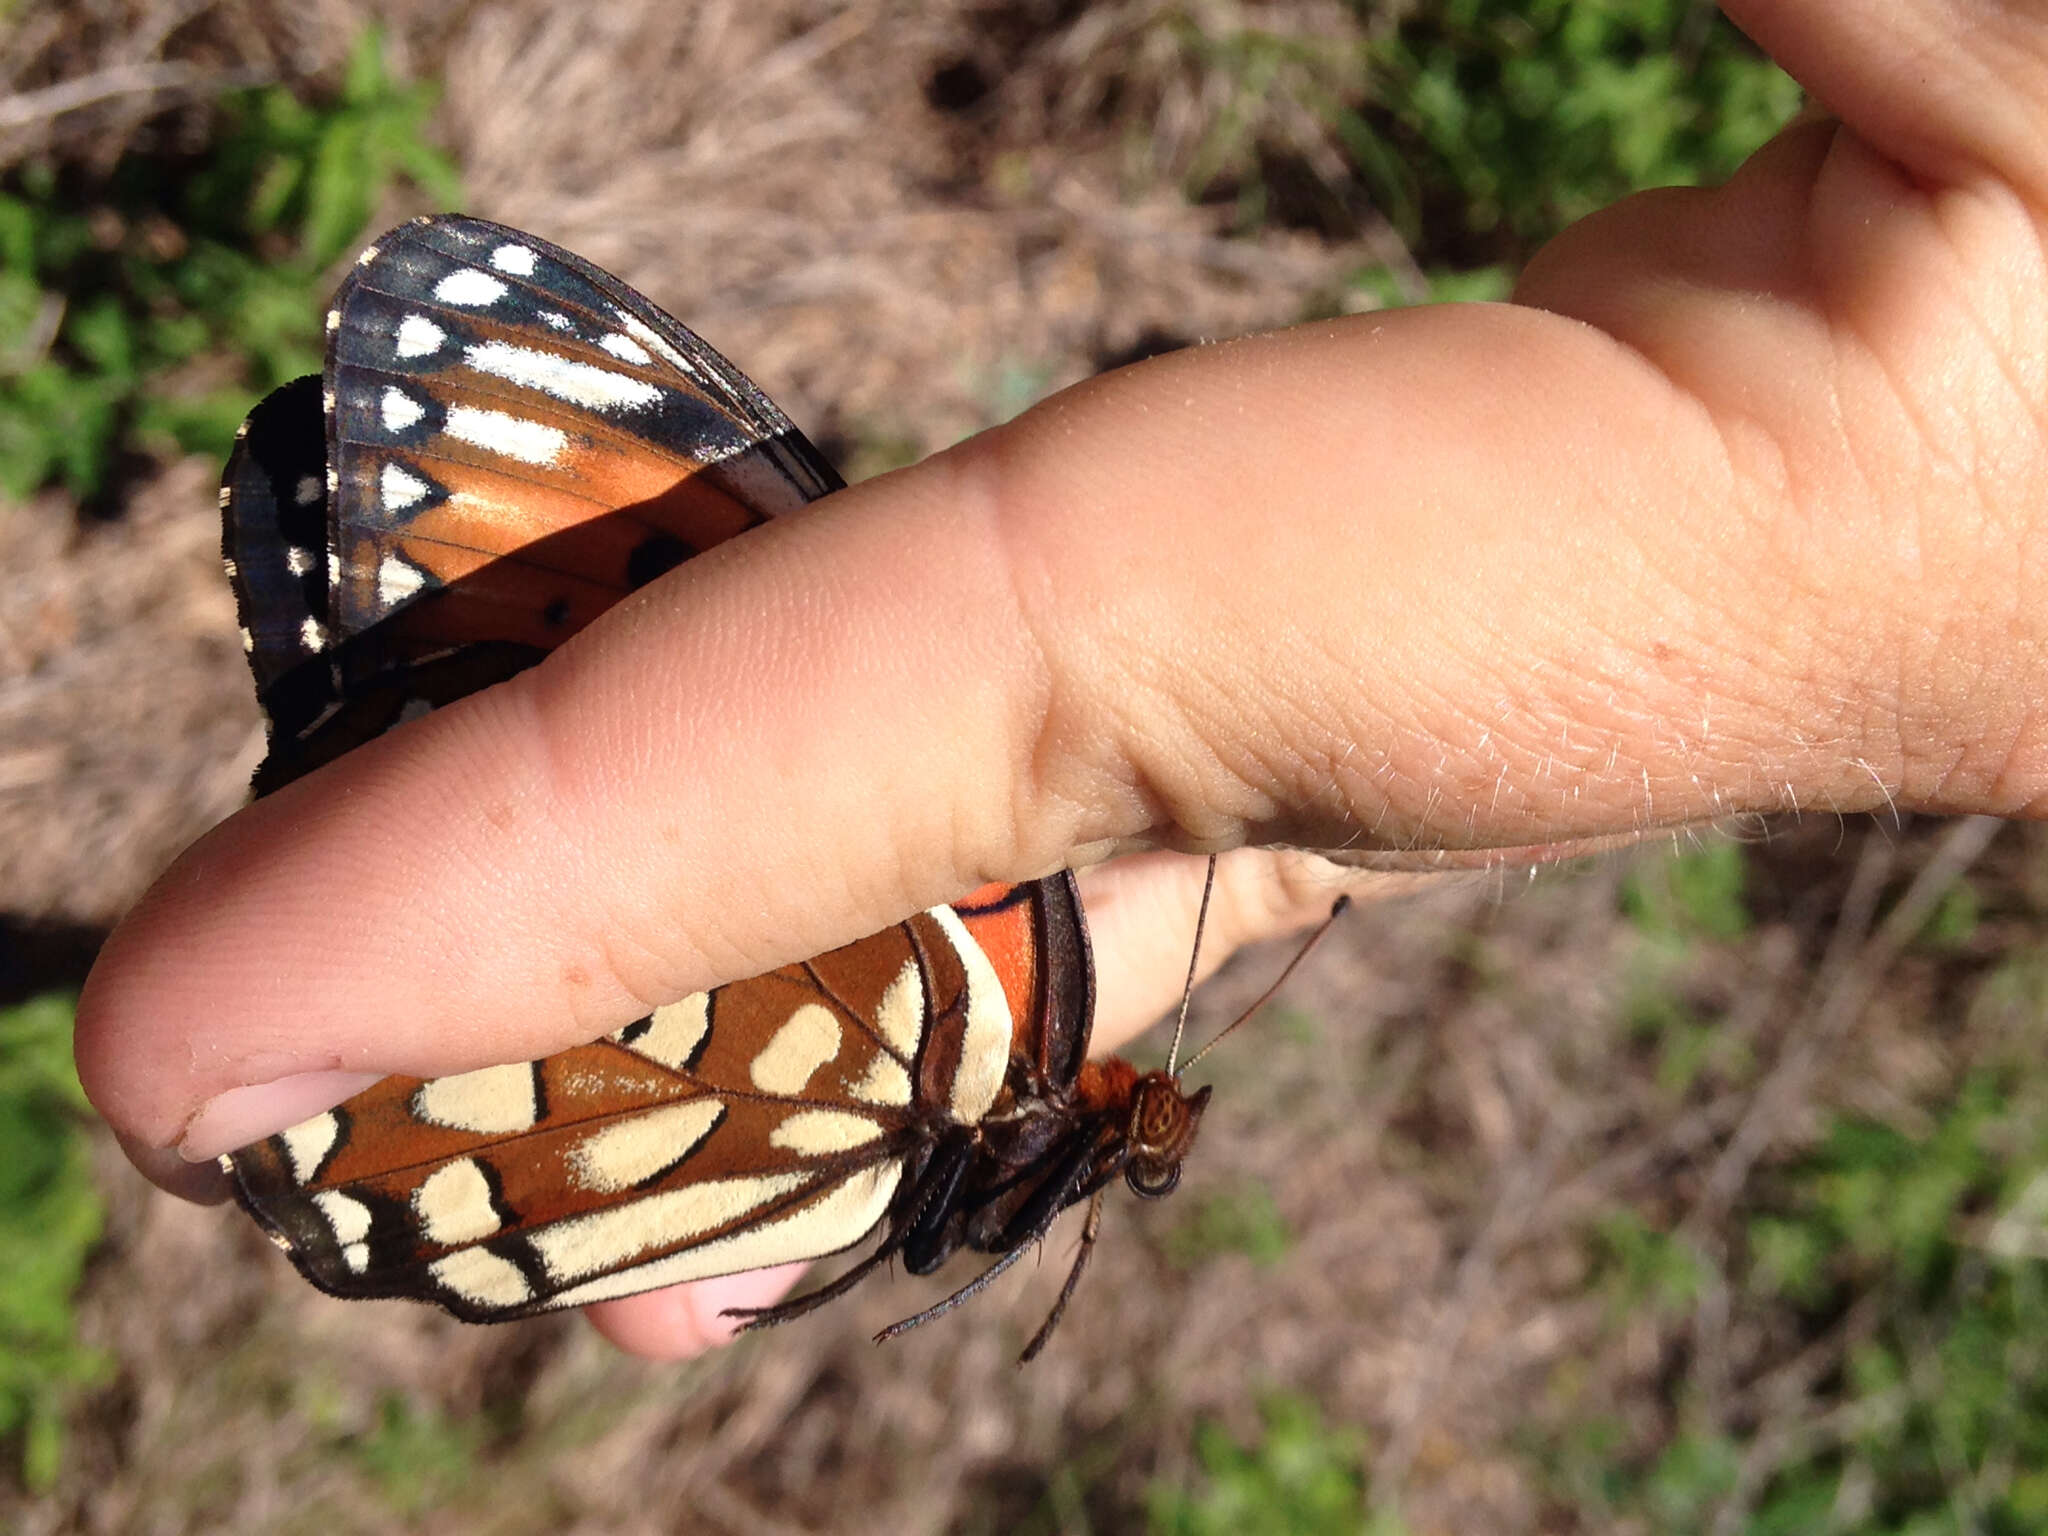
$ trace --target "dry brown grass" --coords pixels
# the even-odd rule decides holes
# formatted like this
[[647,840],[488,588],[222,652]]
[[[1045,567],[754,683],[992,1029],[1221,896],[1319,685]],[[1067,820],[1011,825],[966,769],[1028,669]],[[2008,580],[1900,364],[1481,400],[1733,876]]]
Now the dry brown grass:
[[[1063,1246],[963,1314],[878,1351],[865,1335],[931,1297],[928,1284],[886,1279],[817,1316],[680,1371],[621,1360],[571,1322],[470,1330],[417,1307],[338,1305],[303,1288],[242,1218],[151,1196],[102,1148],[113,1221],[84,1302],[88,1333],[117,1360],[116,1382],[89,1402],[59,1488],[42,1500],[0,1490],[0,1523],[22,1532],[899,1532],[1135,1529],[1148,1483],[1186,1477],[1198,1417],[1252,1434],[1262,1393],[1292,1390],[1371,1436],[1373,1485],[1420,1532],[1584,1529],[1543,1480],[1524,1442],[1599,1411],[1652,1447],[1697,1388],[1721,1423],[1791,1423],[1850,1339],[1814,1340],[1786,1375],[1787,1339],[1730,1334],[1714,1313],[1617,1321],[1588,1272],[1588,1225],[1622,1207],[1723,1243],[1732,1193],[1837,1105],[1908,1118],[1974,1048],[1958,1000],[2031,910],[2017,895],[1964,956],[1911,953],[1885,913],[1928,859],[1979,857],[1978,835],[1823,824],[1785,830],[1755,852],[1757,929],[1662,978],[1757,1064],[1716,1066],[1674,1094],[1626,1022],[1640,939],[1616,914],[1620,865],[1554,875],[1528,892],[1470,880],[1356,918],[1295,993],[1309,1036],[1218,1054],[1219,1097],[1182,1193],[1158,1208],[1119,1203],[1076,1311],[1044,1359],[1021,1374],[1010,1362],[1058,1286]],[[844,456],[871,467],[931,449],[1129,351],[1284,322],[1323,302],[1350,265],[1400,255],[1337,189],[1317,123],[1273,97],[1247,101],[1174,30],[1176,17],[1244,17],[1307,42],[1300,69],[1343,55],[1360,23],[1328,0],[1192,6],[916,5],[470,5],[85,0],[20,12],[0,45],[0,150],[106,158],[133,134],[180,134],[221,79],[329,80],[367,14],[387,21],[398,67],[446,80],[441,130],[467,173],[472,210],[538,231],[620,272],[708,335]],[[114,524],[78,526],[54,499],[3,511],[0,547],[0,881],[12,917],[105,924],[180,844],[238,803],[259,738],[214,552],[213,465],[167,465]],[[1321,227],[1233,233],[1228,208],[1190,205],[1183,177],[1238,174],[1260,154],[1297,165]],[[1192,1212],[1266,1188],[1292,1236],[1277,1264],[1226,1251],[1173,1259]],[[1995,890],[2030,891],[2039,839],[2009,835],[1983,856]],[[1203,998],[1213,1018],[1270,976],[1273,957],[1250,957]],[[379,1434],[387,1401],[413,1427]],[[417,1478],[386,1453],[411,1442]]]

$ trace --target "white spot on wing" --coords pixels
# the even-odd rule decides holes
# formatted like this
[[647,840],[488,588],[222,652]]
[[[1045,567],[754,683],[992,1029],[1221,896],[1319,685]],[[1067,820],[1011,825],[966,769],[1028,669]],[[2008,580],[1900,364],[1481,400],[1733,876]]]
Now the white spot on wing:
[[301,647],[308,652],[318,652],[324,649],[327,643],[327,634],[324,626],[315,618],[309,616],[300,623],[299,636]]
[[312,475],[303,475],[296,482],[293,493],[293,498],[296,505],[306,507],[314,505],[321,499],[323,488],[321,481]]
[[906,1068],[895,1059],[884,1054],[876,1054],[863,1078],[847,1089],[855,1100],[880,1106],[906,1106],[911,1102],[912,1090]]
[[380,254],[380,247],[374,244],[365,248],[357,259],[357,266],[367,266]]
[[788,1173],[706,1181],[640,1198],[618,1206],[558,1222],[533,1233],[529,1241],[552,1277],[566,1282],[638,1261],[641,1257],[727,1225],[774,1200],[802,1188],[813,1175]]
[[414,1094],[413,1109],[420,1118],[436,1125],[483,1134],[530,1130],[538,1116],[533,1069],[530,1062],[491,1067],[427,1081]]
[[616,333],[607,333],[598,343],[603,350],[623,361],[639,366],[651,366],[654,360],[647,350],[630,337]]
[[340,1120],[331,1112],[326,1112],[289,1127],[279,1135],[294,1179],[302,1185],[312,1178],[331,1151],[340,1133]]
[[303,576],[313,567],[313,558],[311,552],[298,546],[291,546],[287,548],[285,561],[288,572],[294,576]]
[[789,1095],[800,1093],[816,1069],[837,1055],[840,1044],[840,1025],[830,1009],[821,1004],[807,1003],[794,1010],[748,1067],[751,1080],[762,1092]]
[[530,1299],[531,1289],[523,1273],[511,1262],[485,1249],[477,1248],[448,1255],[429,1265],[429,1272],[438,1284],[461,1299],[481,1308],[511,1308]]
[[608,1275],[562,1292],[549,1299],[549,1307],[575,1306],[683,1282],[821,1256],[850,1246],[865,1236],[886,1213],[902,1175],[901,1163],[891,1159],[849,1176],[821,1197],[787,1215],[621,1273]]
[[567,445],[567,435],[563,430],[499,411],[460,406],[448,410],[444,429],[449,436],[482,449],[525,463],[544,466],[553,464]]
[[883,1040],[905,1060],[914,1059],[923,1032],[927,1008],[922,971],[913,956],[905,964],[886,989],[877,1005],[874,1021]]
[[313,1202],[327,1223],[337,1243],[344,1245],[364,1241],[370,1233],[371,1211],[362,1202],[338,1191],[328,1190],[313,1195]]
[[395,463],[386,463],[380,475],[380,494],[384,509],[388,511],[399,511],[416,504],[427,496],[430,488],[427,482]]
[[378,570],[377,583],[379,602],[386,607],[394,607],[419,592],[425,584],[425,578],[420,571],[395,555],[387,554],[381,561]]
[[699,371],[693,361],[672,345],[657,332],[626,310],[614,306],[613,311],[625,331],[634,339],[650,349],[683,373],[693,378]]
[[687,1156],[718,1122],[722,1107],[719,1101],[706,1098],[662,1106],[627,1116],[588,1136],[569,1151],[567,1158],[576,1181],[586,1188],[606,1193],[620,1193],[670,1168]]
[[381,422],[386,432],[399,433],[415,425],[425,417],[425,411],[418,401],[396,386],[386,386],[380,401]]
[[466,1158],[437,1169],[414,1190],[411,1204],[426,1237],[437,1245],[452,1246],[477,1241],[497,1231],[502,1223],[492,1203],[491,1187],[480,1165],[473,1159]]
[[531,276],[535,267],[535,254],[532,249],[523,245],[509,243],[498,247],[491,253],[490,260],[492,267],[501,272],[516,276]]
[[539,318],[553,329],[566,332],[573,330],[573,323],[568,316],[557,311],[549,310],[539,311]]
[[402,318],[396,332],[394,355],[401,359],[409,359],[433,355],[445,343],[446,333],[441,327],[422,315],[413,314]]
[[432,291],[435,298],[441,302],[460,307],[483,307],[494,303],[507,292],[507,285],[499,279],[477,269],[464,267],[450,272],[439,280]]
[[803,1155],[826,1155],[844,1152],[879,1139],[883,1133],[881,1125],[869,1117],[841,1110],[807,1109],[788,1115],[770,1135],[771,1146]]
[[938,923],[960,958],[965,974],[968,1005],[961,1059],[952,1084],[949,1108],[955,1121],[977,1123],[997,1097],[1007,1072],[1014,1028],[1006,995],[992,964],[950,906],[930,909],[929,915]]
[[502,341],[489,341],[465,348],[465,359],[478,371],[532,389],[579,408],[601,411],[644,408],[660,401],[663,393],[658,387],[631,376],[533,348],[515,346]]
[[682,1070],[698,1047],[709,1027],[709,992],[700,992],[654,1010],[645,1029],[636,1033],[629,1042],[625,1037],[635,1026],[614,1033],[611,1040],[636,1053],[673,1069]]
[[362,1241],[344,1245],[341,1250],[343,1260],[350,1272],[361,1273],[367,1269],[369,1258],[368,1245]]

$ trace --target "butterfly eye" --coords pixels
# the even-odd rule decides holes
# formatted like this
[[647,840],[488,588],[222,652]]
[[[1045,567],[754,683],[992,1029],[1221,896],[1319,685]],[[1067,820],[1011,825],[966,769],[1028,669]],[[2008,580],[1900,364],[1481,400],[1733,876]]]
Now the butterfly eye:
[[1126,1182],[1137,1196],[1148,1199],[1162,1198],[1173,1193],[1180,1183],[1182,1170],[1179,1161],[1157,1163],[1133,1160],[1126,1168]]

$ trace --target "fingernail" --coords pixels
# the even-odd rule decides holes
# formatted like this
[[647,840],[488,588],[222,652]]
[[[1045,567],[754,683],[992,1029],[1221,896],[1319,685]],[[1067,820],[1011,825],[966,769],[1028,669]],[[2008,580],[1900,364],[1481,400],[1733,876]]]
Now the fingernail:
[[116,1130],[115,1135],[129,1159],[144,1176],[169,1193],[197,1204],[210,1205],[224,1202],[231,1194],[228,1179],[216,1164],[188,1162],[175,1149],[152,1146]]
[[381,1074],[326,1070],[291,1075],[271,1082],[226,1090],[207,1102],[192,1116],[177,1150],[187,1162],[211,1162],[220,1155],[251,1144],[323,1112],[380,1080]]

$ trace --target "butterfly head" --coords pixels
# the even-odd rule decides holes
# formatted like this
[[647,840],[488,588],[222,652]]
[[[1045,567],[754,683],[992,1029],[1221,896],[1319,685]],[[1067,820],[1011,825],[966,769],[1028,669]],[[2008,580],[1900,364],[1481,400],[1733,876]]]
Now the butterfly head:
[[1183,1161],[1191,1149],[1202,1114],[1210,1098],[1211,1088],[1206,1085],[1191,1094],[1184,1093],[1176,1076],[1157,1071],[1141,1079],[1133,1095],[1127,1142],[1126,1182],[1136,1195],[1153,1200],[1171,1194],[1179,1183]]

